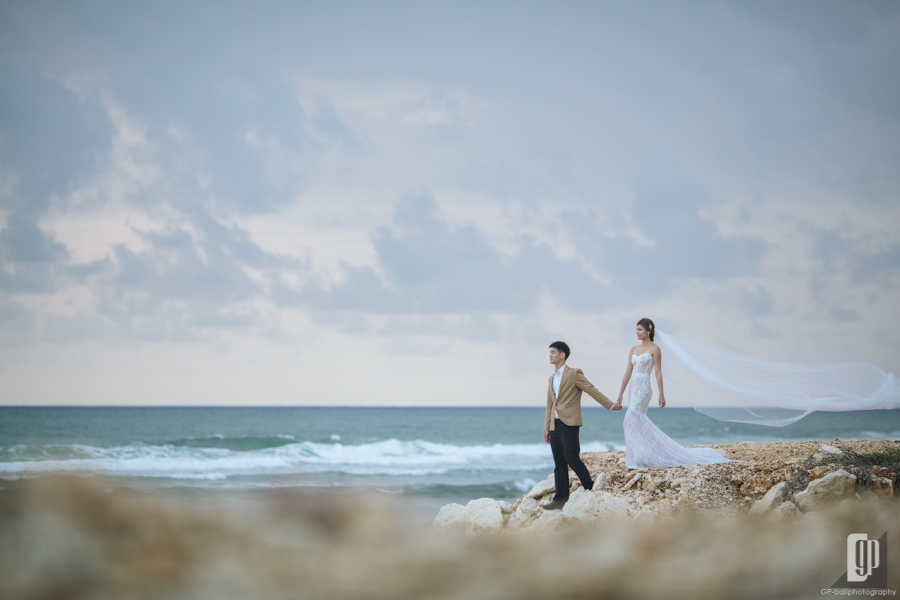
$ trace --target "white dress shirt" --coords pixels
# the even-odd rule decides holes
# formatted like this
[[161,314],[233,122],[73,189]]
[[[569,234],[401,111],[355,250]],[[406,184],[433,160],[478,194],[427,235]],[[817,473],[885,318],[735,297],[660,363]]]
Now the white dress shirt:
[[[552,389],[555,397],[558,399],[558,396],[562,377],[566,367],[564,363],[559,370],[554,370],[553,376]],[[556,419],[559,419],[558,413],[554,409],[554,415]]]

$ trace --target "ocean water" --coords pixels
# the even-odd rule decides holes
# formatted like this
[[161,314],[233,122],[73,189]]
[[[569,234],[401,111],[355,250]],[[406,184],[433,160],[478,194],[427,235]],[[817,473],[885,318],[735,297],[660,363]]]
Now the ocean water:
[[[188,498],[217,497],[245,497],[278,488],[303,488],[311,492],[341,493],[362,488],[397,499],[424,521],[433,517],[442,505],[486,496],[512,501],[553,470],[550,449],[542,440],[544,408],[244,407],[0,407],[0,482],[57,472],[104,479],[149,494],[172,493]],[[815,413],[783,429],[719,422],[688,408],[650,409],[650,418],[669,435],[684,445],[805,440],[900,439],[900,411],[865,411],[842,413]],[[581,437],[583,453],[625,449],[622,422],[626,411],[613,412],[586,406]]]

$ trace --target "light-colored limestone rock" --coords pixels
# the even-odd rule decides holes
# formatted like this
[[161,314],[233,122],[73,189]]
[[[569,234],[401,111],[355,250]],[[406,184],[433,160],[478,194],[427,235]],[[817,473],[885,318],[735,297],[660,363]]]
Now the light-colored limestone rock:
[[628,490],[633,486],[643,477],[643,473],[637,473],[623,486],[623,490]]
[[840,469],[821,478],[811,481],[805,490],[795,495],[794,502],[798,508],[804,512],[816,509],[854,493],[856,477],[844,470]]
[[546,479],[540,482],[531,489],[526,495],[529,498],[539,499],[550,492],[555,492],[555,484],[553,478],[549,479]]
[[673,516],[675,511],[673,504],[669,501],[664,499],[657,503],[656,507],[657,511],[657,517],[661,519],[671,517]]
[[467,527],[466,533],[482,534],[487,533],[498,533],[503,527],[503,516],[501,508],[498,502],[491,498],[481,498],[481,499],[470,501],[465,508],[465,517],[472,527]]
[[771,511],[782,503],[782,494],[787,485],[787,482],[782,482],[769,489],[765,496],[754,503],[748,514],[764,514]]
[[551,492],[539,499],[538,502],[541,507],[553,501],[555,494]]
[[456,531],[471,535],[494,533],[499,533],[504,525],[504,518],[500,505],[496,500],[489,498],[483,498],[476,500],[472,500],[464,507],[457,504],[444,505],[433,522],[433,527],[441,531]]
[[514,514],[517,521],[523,526],[527,526],[543,512],[537,500],[530,498],[525,498],[521,503]]
[[601,519],[623,519],[628,517],[630,512],[629,505],[626,501],[607,492],[574,494],[562,509],[562,514],[568,519],[581,522],[591,522]]
[[821,477],[826,474],[827,470],[823,467],[819,466],[820,467],[816,467],[809,472],[811,478],[816,479]]
[[833,446],[827,444],[822,446],[813,454],[813,458],[818,462],[832,462],[843,453],[841,450]]
[[514,512],[513,505],[508,502],[504,501],[497,501],[500,507],[503,514],[510,514]]
[[674,513],[678,515],[684,515],[696,512],[698,509],[696,502],[687,496],[681,496],[674,502],[673,509]]
[[872,490],[876,496],[889,499],[893,497],[893,484],[892,480],[886,477],[877,477],[873,482]]
[[746,481],[745,480],[740,489],[741,494],[746,496],[766,493],[772,486],[774,482],[773,477],[758,477]]
[[773,509],[770,514],[777,519],[794,519],[802,517],[803,514],[797,506],[793,502],[785,501]]
[[639,510],[632,513],[631,519],[634,521],[639,521],[652,520],[657,517],[657,513],[653,509],[649,507],[644,507]]
[[465,507],[456,503],[452,503],[442,507],[432,523],[433,528],[442,531],[461,531],[465,528],[462,522],[465,517]]
[[565,523],[565,518],[561,513],[561,511],[546,511],[537,519],[536,519],[530,527],[530,531],[537,533],[554,531],[560,527]]
[[680,488],[683,484],[687,482],[689,480],[686,478],[674,478],[670,483],[670,488],[675,489]]

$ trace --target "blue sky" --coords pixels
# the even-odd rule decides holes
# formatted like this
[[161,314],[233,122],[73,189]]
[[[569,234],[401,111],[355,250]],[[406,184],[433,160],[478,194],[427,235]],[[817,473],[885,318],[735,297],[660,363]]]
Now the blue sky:
[[[890,2],[488,2],[119,3],[115,2],[4,2],[0,7],[0,398],[2,404],[252,404],[543,405],[549,342],[562,338],[574,348],[571,363],[614,398],[639,317],[649,317],[672,334],[738,351],[789,362],[868,361],[900,373],[900,65],[900,7]],[[669,397],[670,406],[715,400]]]

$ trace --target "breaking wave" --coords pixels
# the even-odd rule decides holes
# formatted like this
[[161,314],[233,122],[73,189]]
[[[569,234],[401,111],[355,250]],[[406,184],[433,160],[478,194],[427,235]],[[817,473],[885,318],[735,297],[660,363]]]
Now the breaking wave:
[[[243,440],[238,444],[218,437],[159,444],[138,443],[106,448],[85,445],[19,446],[0,449],[0,477],[18,477],[60,472],[101,474],[119,476],[214,480],[243,475],[337,472],[356,475],[388,475],[419,476],[440,474],[455,470],[472,471],[486,470],[515,471],[552,468],[552,457],[546,444],[502,444],[465,446],[424,441],[402,441],[394,439],[351,445],[338,443],[296,442],[281,436]],[[581,445],[583,453],[622,449],[620,444],[594,442]],[[239,451],[235,446],[247,448]]]

